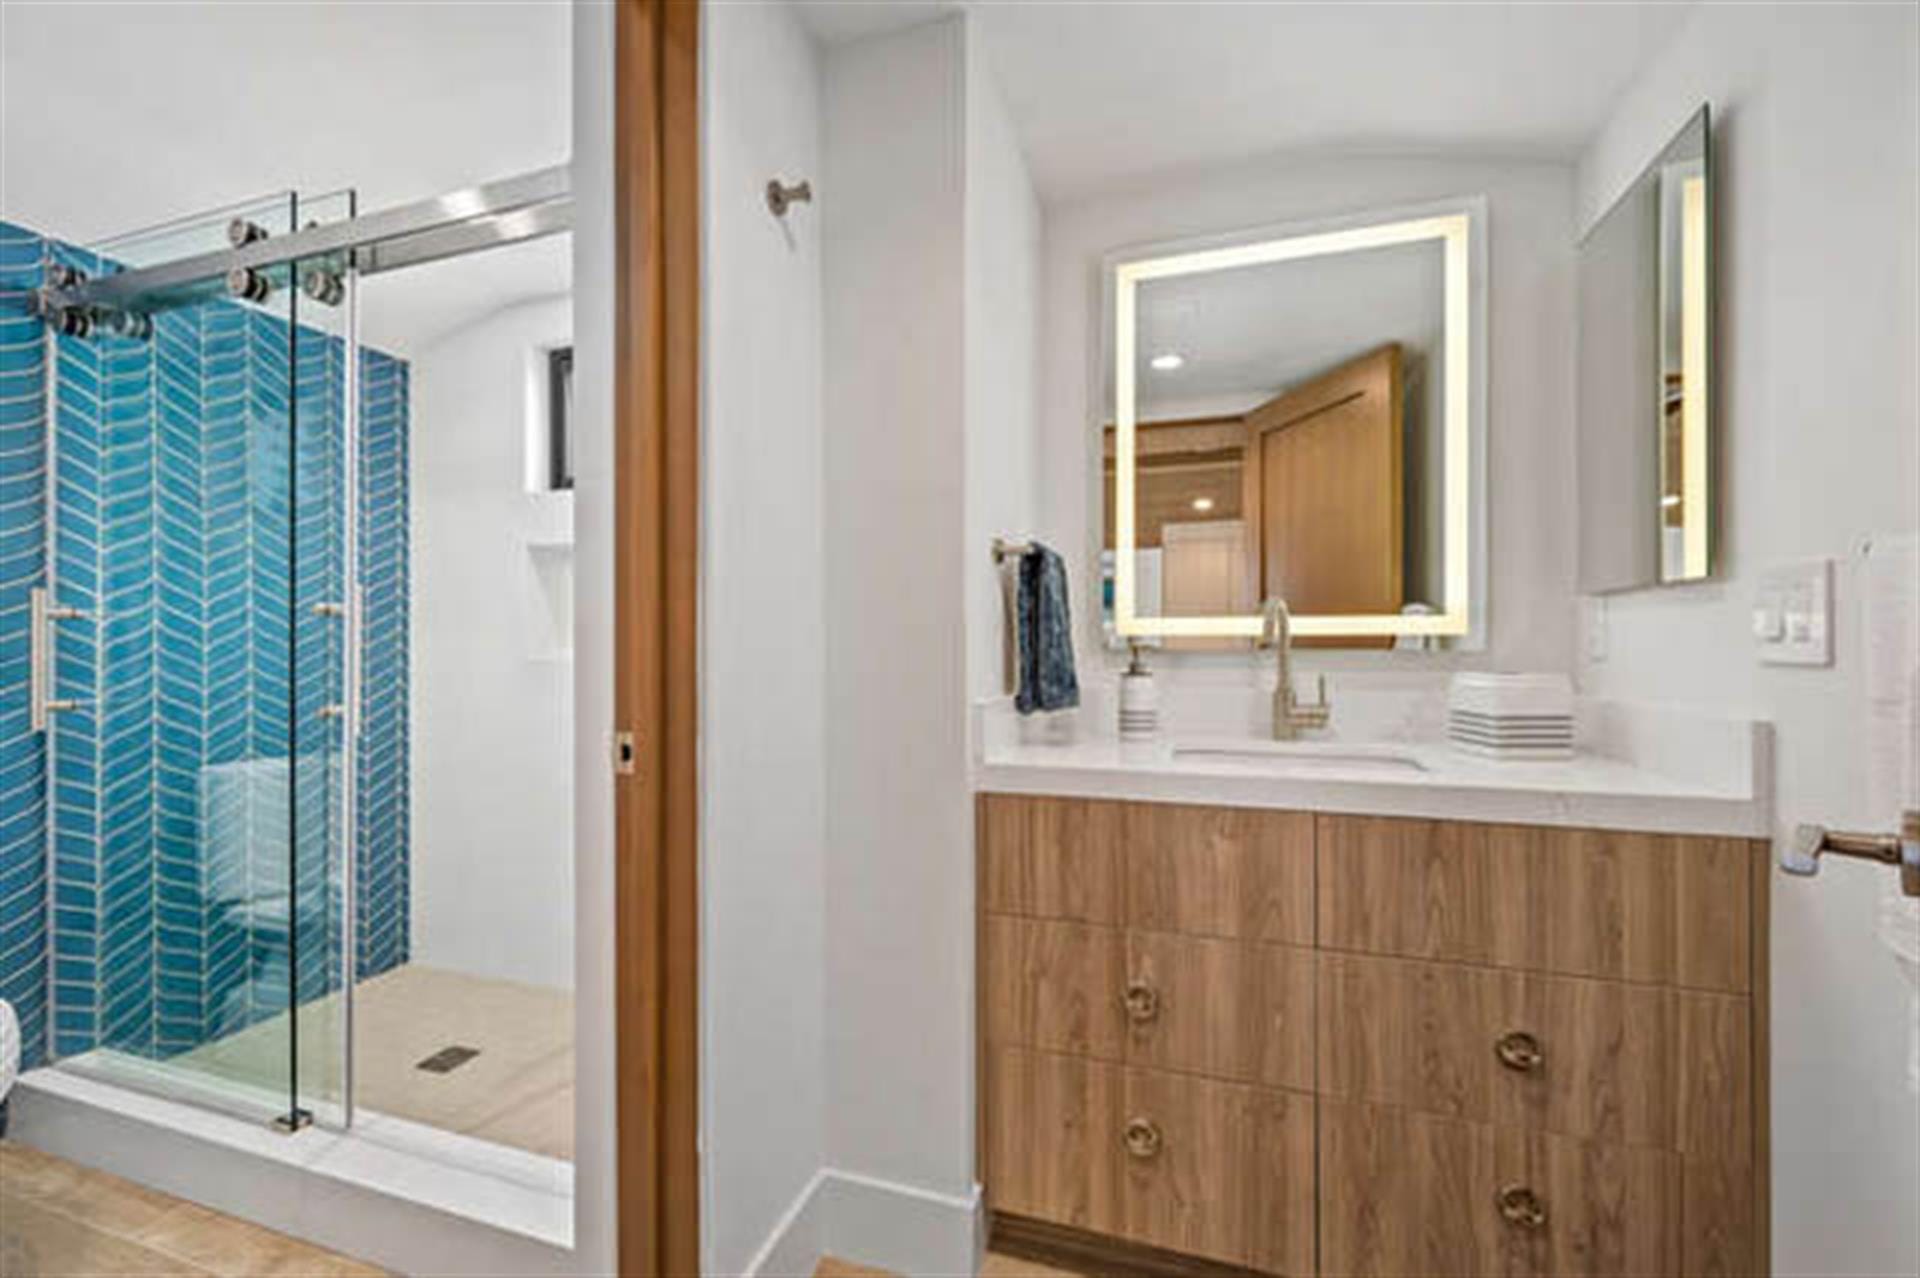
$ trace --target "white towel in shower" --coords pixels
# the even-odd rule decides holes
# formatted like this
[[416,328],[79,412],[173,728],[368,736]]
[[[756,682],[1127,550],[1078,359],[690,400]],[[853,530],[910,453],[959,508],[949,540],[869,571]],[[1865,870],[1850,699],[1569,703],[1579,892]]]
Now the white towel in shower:
[[18,1075],[21,1049],[21,1038],[17,1016],[11,1004],[5,1000],[0,1000],[0,1101],[4,1101]]
[[[1897,822],[1903,809],[1920,808],[1920,536],[1873,537],[1862,561],[1862,629],[1865,645],[1868,726],[1869,809],[1877,821]],[[1911,986],[1908,1072],[1910,1088],[1920,1096],[1920,899],[1903,895],[1898,873],[1885,875],[1877,929]]]

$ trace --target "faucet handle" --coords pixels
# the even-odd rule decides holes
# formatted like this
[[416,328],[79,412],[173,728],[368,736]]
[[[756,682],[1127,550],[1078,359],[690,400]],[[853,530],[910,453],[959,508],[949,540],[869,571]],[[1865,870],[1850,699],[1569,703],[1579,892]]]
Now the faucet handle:
[[1327,693],[1326,676],[1322,673],[1316,677],[1316,706],[1325,707],[1329,704]]
[[1297,728],[1322,729],[1328,726],[1331,718],[1331,706],[1327,695],[1325,675],[1318,675],[1317,680],[1317,700],[1311,704],[1299,701],[1289,694],[1286,715],[1289,722]]

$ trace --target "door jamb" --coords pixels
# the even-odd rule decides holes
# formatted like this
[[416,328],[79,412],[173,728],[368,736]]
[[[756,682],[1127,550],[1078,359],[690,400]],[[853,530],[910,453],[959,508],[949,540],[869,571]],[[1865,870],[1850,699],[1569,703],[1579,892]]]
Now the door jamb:
[[615,961],[618,1256],[622,1275],[699,1274],[698,1057],[697,717],[699,474],[699,5],[692,0],[619,0],[615,18],[614,184],[615,216],[614,519],[615,727],[631,735],[631,764],[615,762]]

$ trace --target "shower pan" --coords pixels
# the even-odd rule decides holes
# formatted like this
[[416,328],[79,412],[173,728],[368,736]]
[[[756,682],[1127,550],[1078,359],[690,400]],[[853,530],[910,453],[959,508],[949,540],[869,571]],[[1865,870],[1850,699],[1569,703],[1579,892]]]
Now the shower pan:
[[[1,601],[0,661],[26,650],[27,714],[0,719],[0,780],[9,804],[0,828],[0,896],[40,889],[45,908],[9,919],[3,994],[20,1007],[30,1062],[289,1130],[354,1127],[353,992],[358,981],[406,961],[407,789],[406,363],[360,343],[358,281],[362,276],[569,229],[568,171],[561,166],[366,215],[350,193],[275,196],[85,248],[0,225],[0,352],[8,415],[0,419]],[[37,431],[44,440],[36,475],[16,446]]]

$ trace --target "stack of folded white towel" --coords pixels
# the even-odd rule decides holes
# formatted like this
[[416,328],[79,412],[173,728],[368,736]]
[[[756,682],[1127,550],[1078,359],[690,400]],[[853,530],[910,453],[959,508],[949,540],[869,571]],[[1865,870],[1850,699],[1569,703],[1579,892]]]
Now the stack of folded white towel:
[[1448,738],[1456,748],[1484,757],[1507,761],[1566,759],[1574,752],[1574,713],[1571,681],[1564,673],[1516,674],[1462,673],[1454,675],[1450,689]]
[[[1894,826],[1905,810],[1920,808],[1920,537],[1908,534],[1872,537],[1861,568],[1863,613],[1861,627],[1866,653],[1867,697],[1867,810],[1875,821]],[[1920,899],[1903,894],[1898,873],[1884,874],[1877,923],[1879,933],[1908,985],[1908,1086],[1920,1096]]]

